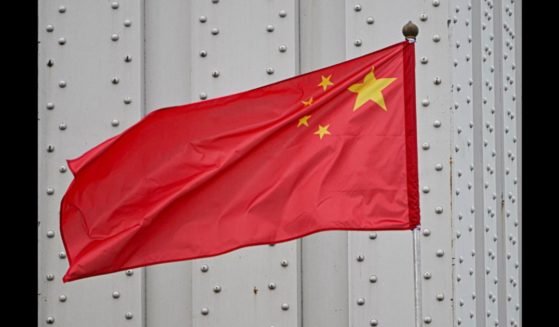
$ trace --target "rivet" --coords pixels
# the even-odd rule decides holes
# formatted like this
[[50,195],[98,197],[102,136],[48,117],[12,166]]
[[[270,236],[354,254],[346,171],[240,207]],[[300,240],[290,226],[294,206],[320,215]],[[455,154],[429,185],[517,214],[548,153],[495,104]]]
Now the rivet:
[[51,230],[47,231],[47,234],[46,234],[48,238],[53,238],[55,236],[55,232]]
[[49,24],[49,25],[46,26],[46,31],[49,32],[53,32],[54,30],[54,26]]
[[47,187],[47,192],[46,190],[47,195],[53,195],[54,193],[54,188],[49,187],[48,189]]
[[284,10],[280,10],[279,13],[279,17],[283,18],[287,16],[287,12]]
[[212,0],[212,3],[215,4],[219,3],[219,0]]
[[125,315],[125,317],[127,320],[131,320],[133,318],[133,314],[131,312],[127,312]]
[[219,29],[217,28],[212,28],[211,30],[211,34],[214,35],[220,34],[219,33]]
[[441,83],[442,82],[440,77],[435,77],[433,81],[434,84],[436,85],[440,85]]
[[58,10],[60,14],[61,13],[65,13],[66,11],[66,7],[64,6],[60,6]]
[[437,171],[441,171],[443,169],[443,165],[441,164],[436,164],[435,166],[435,170]]
[[272,290],[276,289],[276,284],[274,282],[270,282],[268,285],[268,287],[271,291]]
[[423,99],[422,102],[422,106],[425,107],[429,106],[430,102],[428,99]]
[[427,21],[428,17],[425,13],[421,13],[423,14],[420,14],[419,19],[422,21]]
[[129,19],[125,19],[123,25],[126,27],[130,27],[132,24],[131,20]]
[[375,232],[369,234],[369,239],[374,240],[377,238],[377,233]]
[[281,308],[283,311],[287,311],[289,308],[289,304],[285,303],[284,302],[281,306]]
[[59,297],[59,301],[62,302],[66,302],[67,298],[66,295],[60,295]]
[[439,248],[436,252],[436,256],[439,257],[445,256],[444,255],[444,250],[440,249]]
[[47,152],[51,153],[54,152],[55,148],[54,145],[48,145],[47,148]]
[[220,285],[215,285],[213,288],[214,293],[220,293],[222,288],[221,287]]
[[59,256],[60,259],[65,259],[66,257],[66,253],[64,252],[60,252],[58,256]]
[[220,72],[218,71],[213,71],[212,73],[212,77],[216,78],[220,76]]
[[50,316],[48,318],[47,316],[46,323],[49,324],[53,324],[55,321],[54,317]]
[[272,75],[274,73],[274,69],[272,67],[268,67],[267,69],[266,67],[266,72],[268,75]]
[[363,262],[365,258],[363,254],[361,254],[357,256],[356,259],[358,262]]
[[431,279],[432,275],[430,272],[425,272],[423,277],[425,277],[423,278],[427,280]]
[[436,34],[434,36],[433,34],[432,40],[436,43],[438,43],[441,39],[440,35]]
[[200,57],[206,57],[207,55],[207,51],[205,50],[201,50],[199,53]]
[[116,42],[117,40],[118,42],[119,38],[118,34],[112,34],[111,36],[111,40]]
[[199,98],[203,100],[207,99],[207,94],[205,92],[202,92],[199,94]]
[[209,270],[209,266],[207,264],[203,264],[200,269],[201,269],[201,271],[205,273],[206,272]]
[[287,267],[288,265],[288,260],[284,259],[282,260],[281,261],[281,266],[283,267]]
[[279,51],[279,52],[283,53],[286,52],[287,48],[287,46],[285,45],[280,45],[278,49]]
[[371,275],[369,278],[370,283],[376,283],[378,279],[376,275]]
[[118,9],[119,7],[119,3],[117,2],[112,2],[111,4],[111,8],[114,9]]
[[362,8],[360,4],[356,4],[354,7],[354,11],[359,12],[363,9]]
[[124,59],[125,62],[131,62],[132,60],[132,56],[130,55],[126,55]]
[[430,324],[432,322],[432,318],[430,316],[426,316],[425,318],[424,316],[424,321],[426,324]]
[[267,25],[266,29],[268,33],[269,32],[273,32],[274,30],[274,26],[272,25]]
[[209,313],[209,309],[207,308],[202,308],[201,310],[201,314],[204,315],[208,315]]
[[439,206],[435,208],[435,213],[440,214],[443,212],[443,208]]
[[376,319],[372,319],[370,322],[370,326],[378,326],[378,321]]
[[54,275],[50,273],[46,275],[47,282],[48,281],[53,281],[54,279]]
[[435,128],[439,128],[441,126],[441,122],[439,120],[435,120],[433,123],[433,125]]
[[458,231],[456,233],[456,238],[459,239],[461,237],[461,233],[462,232]]
[[425,186],[422,188],[422,192],[424,193],[428,193],[430,192],[430,188],[429,186]]
[[365,303],[365,299],[363,298],[358,298],[357,300],[357,304],[360,305],[364,305]]
[[444,295],[443,293],[439,293],[436,295],[436,299],[439,301],[443,301],[444,299]]
[[128,270],[125,272],[126,276],[130,276],[129,277],[133,276],[134,272],[132,270]]
[[50,58],[47,62],[47,66],[50,67],[52,67],[54,65],[54,61],[51,59]]
[[114,128],[115,127],[119,126],[119,120],[115,119],[114,118],[111,122],[111,124]]
[[433,0],[432,3],[432,4],[434,7],[438,7],[440,5],[440,1],[438,0]]
[[426,229],[423,230],[423,235],[427,237],[431,235],[431,231],[430,230],[426,228]]
[[360,47],[362,45],[362,41],[361,39],[357,39],[354,41],[354,45],[357,47]]
[[112,296],[115,300],[116,299],[120,298],[120,293],[118,291],[114,291],[112,294]]
[[61,82],[60,80],[58,84],[60,88],[64,88],[68,85],[67,84],[66,82],[62,80]]
[[428,62],[428,58],[424,56],[420,58],[420,62],[423,64],[427,64]]
[[460,47],[460,43],[461,42],[457,41],[455,43],[456,48],[459,48]]
[[370,25],[374,24],[374,18],[372,17],[367,17],[366,22],[368,22],[366,23]]
[[429,143],[423,143],[422,145],[422,149],[424,150],[428,150],[430,147]]
[[115,85],[119,83],[119,78],[115,76],[115,78],[114,76],[111,80],[112,84],[113,84]]
[[129,98],[128,96],[123,99],[124,104],[131,104],[132,100],[130,96]]

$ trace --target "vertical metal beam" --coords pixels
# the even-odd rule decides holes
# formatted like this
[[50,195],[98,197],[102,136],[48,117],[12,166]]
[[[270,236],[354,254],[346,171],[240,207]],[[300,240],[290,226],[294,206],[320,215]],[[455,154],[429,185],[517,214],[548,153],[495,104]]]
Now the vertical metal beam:
[[[413,235],[409,232],[383,232],[377,233],[349,232],[348,264],[349,274],[349,320],[351,326],[370,324],[404,326],[427,324],[438,326],[449,326],[452,320],[451,239],[450,208],[450,171],[449,167],[450,153],[449,131],[450,127],[449,100],[448,92],[450,83],[448,64],[449,58],[446,21],[448,4],[440,1],[422,2],[397,1],[377,3],[363,3],[356,1],[346,1],[346,37],[347,57],[351,58],[402,40],[401,28],[409,20],[413,20],[418,24],[420,32],[416,47],[417,63],[416,72],[418,104],[418,139],[421,144],[429,143],[419,150],[420,184],[423,190],[421,201],[423,236],[420,240],[422,271],[425,277],[422,281],[421,304],[423,308],[422,321],[415,321],[416,305],[414,298],[414,261]],[[356,261],[358,255],[364,255],[365,261]],[[359,305],[358,298],[365,299],[365,305]],[[398,310],[393,309],[394,303],[398,303]]]
[[475,209],[474,204],[475,198],[475,182],[474,177],[475,171],[482,168],[474,162],[474,105],[473,101],[474,81],[472,59],[472,4],[466,0],[454,0],[451,5],[449,16],[451,20],[451,38],[450,46],[452,54],[452,91],[453,102],[451,109],[454,129],[451,137],[453,146],[452,153],[453,173],[452,177],[453,225],[455,278],[454,282],[455,298],[457,305],[454,306],[455,312],[455,325],[476,326],[476,281],[475,256],[479,255],[475,250],[476,230]]
[[[190,91],[190,31],[190,1],[176,0],[167,0],[163,6],[159,1],[147,0],[145,5],[145,105],[147,113],[157,109],[191,102]],[[192,267],[191,261],[187,261],[149,267],[145,269],[146,279],[146,326],[192,327],[192,287],[191,283]]]
[[514,14],[515,20],[515,31],[516,35],[515,42],[516,72],[515,76],[516,94],[516,129],[517,145],[516,149],[517,153],[517,201],[518,205],[517,209],[518,229],[518,261],[519,265],[518,272],[518,296],[519,300],[518,317],[518,324],[521,325],[523,314],[523,305],[522,301],[523,297],[522,291],[523,289],[522,282],[523,278],[522,273],[523,269],[522,256],[522,231],[523,221],[522,176],[522,142],[523,138],[522,123],[522,105],[523,101],[522,94],[522,38],[523,34],[522,17],[522,8],[523,4],[522,0],[517,0],[515,4],[515,10]]
[[67,268],[67,262],[59,232],[59,206],[60,200],[72,178],[64,160],[76,157],[107,138],[121,132],[140,118],[143,104],[143,1],[126,0],[117,2],[98,1],[58,2],[48,0],[39,2],[39,157],[39,326],[53,325],[70,326],[143,326],[143,274],[141,269],[85,279],[63,284],[61,279]]
[[[190,13],[191,27],[190,57],[191,77],[191,94],[201,100],[241,91],[290,77],[297,73],[298,55],[298,6],[295,0],[276,2],[253,0],[236,1],[192,1]],[[192,308],[193,326],[296,326],[300,324],[300,256],[299,241],[292,241],[271,246],[256,246],[237,250],[220,256],[192,261]]]
[[[348,325],[348,310],[347,231],[326,231],[304,237],[302,241],[302,282],[303,326],[318,326],[331,327]],[[341,1],[323,1],[299,0],[300,28],[300,74],[344,61],[345,57],[345,3]]]

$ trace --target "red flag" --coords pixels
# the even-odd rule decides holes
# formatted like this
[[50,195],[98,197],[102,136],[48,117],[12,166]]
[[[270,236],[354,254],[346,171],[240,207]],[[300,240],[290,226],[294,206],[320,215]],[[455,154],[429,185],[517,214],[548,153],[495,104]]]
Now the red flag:
[[403,42],[361,57],[249,91],[200,102],[154,111],[130,128],[68,163],[75,177],[61,201],[61,231],[70,266],[64,277],[66,281],[159,263],[213,256],[247,246],[283,242],[324,230],[412,230],[419,222],[415,104],[414,43]]

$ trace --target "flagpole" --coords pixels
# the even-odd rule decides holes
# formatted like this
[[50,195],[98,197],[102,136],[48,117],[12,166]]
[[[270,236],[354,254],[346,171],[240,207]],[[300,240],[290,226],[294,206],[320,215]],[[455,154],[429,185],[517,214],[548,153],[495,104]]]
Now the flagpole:
[[[422,304],[421,283],[421,262],[420,239],[420,226],[418,226],[412,231],[413,239],[413,250],[414,272],[415,303],[415,313],[416,327],[422,327],[422,309],[421,302]],[[410,43],[415,43],[417,36],[419,32],[418,26],[410,21],[404,25],[402,29],[402,32],[406,40]]]

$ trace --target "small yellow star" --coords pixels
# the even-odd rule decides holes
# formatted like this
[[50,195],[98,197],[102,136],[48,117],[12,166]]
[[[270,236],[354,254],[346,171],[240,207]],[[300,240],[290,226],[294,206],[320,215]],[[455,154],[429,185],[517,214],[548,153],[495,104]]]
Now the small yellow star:
[[352,92],[357,93],[357,97],[354,106],[353,111],[357,110],[368,101],[370,100],[376,103],[380,106],[382,110],[387,111],[387,110],[382,92],[382,90],[392,83],[397,78],[384,78],[376,79],[374,72],[374,67],[372,67],[371,72],[366,75],[362,83],[357,83],[350,86],[348,90]]
[[324,92],[325,90],[326,92],[327,87],[331,85],[335,85],[330,81],[330,79],[332,75],[331,73],[328,77],[321,76],[321,81],[318,85],[318,86],[322,86]]
[[318,130],[315,132],[314,133],[315,135],[319,135],[321,141],[325,134],[326,135],[331,135],[331,134],[328,130],[328,129],[330,125],[326,125],[326,126],[319,125]]
[[306,108],[307,105],[308,106],[309,106],[314,103],[313,97],[309,97],[311,98],[305,101],[302,101],[302,102]]
[[301,126],[302,125],[307,126],[305,127],[309,127],[308,123],[308,119],[312,116],[311,115],[307,115],[305,116],[301,118],[300,118],[298,123],[297,128]]

